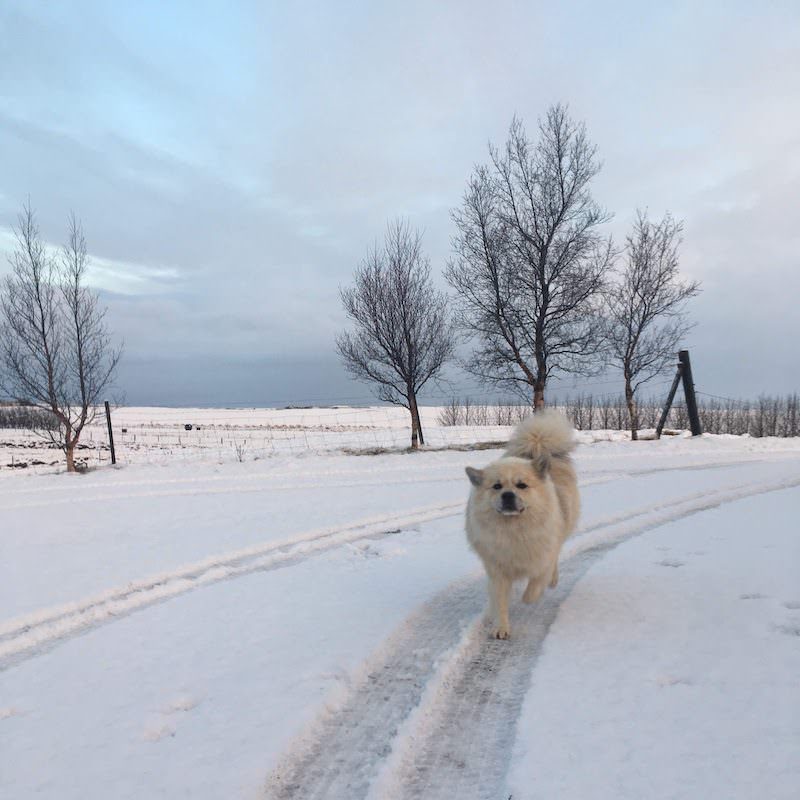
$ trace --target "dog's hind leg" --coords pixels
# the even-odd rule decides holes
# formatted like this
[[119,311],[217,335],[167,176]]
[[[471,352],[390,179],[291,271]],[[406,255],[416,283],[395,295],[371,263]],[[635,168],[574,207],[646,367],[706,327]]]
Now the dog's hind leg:
[[495,627],[492,634],[495,639],[508,639],[510,634],[509,612],[508,612],[511,581],[503,575],[493,574],[489,576],[492,615],[495,622]]
[[522,598],[523,602],[530,604],[536,602],[544,591],[545,585],[545,578],[541,576],[530,578],[529,582],[523,594]]
[[554,563],[549,585],[552,588],[557,586],[558,581],[559,577],[558,566],[558,560],[556,559]]

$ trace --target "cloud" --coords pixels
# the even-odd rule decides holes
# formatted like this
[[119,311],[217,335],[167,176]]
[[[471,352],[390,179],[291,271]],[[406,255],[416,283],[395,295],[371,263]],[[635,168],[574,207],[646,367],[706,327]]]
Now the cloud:
[[[86,284],[94,289],[129,295],[141,295],[156,294],[168,291],[180,278],[180,272],[177,268],[152,266],[99,257],[88,253],[86,279]],[[0,228],[0,275],[11,271],[10,261],[18,247],[18,242],[12,229]],[[57,259],[62,248],[57,244],[42,240],[50,255]]]
[[94,264],[93,279],[109,302],[109,318],[137,359],[169,354],[194,358],[306,356],[337,366],[332,336],[345,324],[337,294],[388,219],[401,214],[423,229],[435,273],[449,258],[450,209],[458,204],[473,164],[487,160],[487,141],[502,142],[512,115],[518,112],[531,133],[549,103],[566,99],[597,145],[605,167],[595,183],[596,196],[617,215],[609,228],[620,240],[639,205],[658,215],[667,209],[687,221],[682,266],[706,288],[691,307],[700,321],[695,337],[718,393],[749,391],[737,362],[759,358],[760,388],[784,385],[798,361],[787,351],[761,357],[752,346],[800,334],[789,299],[797,287],[797,229],[793,201],[798,189],[800,65],[800,14],[793,4],[770,3],[755,14],[746,3],[615,4],[453,3],[268,5],[243,3],[227,9],[195,3],[85,4],[78,15],[65,8],[11,2],[0,13],[5,38],[0,139],[5,164],[0,180],[0,248],[20,204],[30,195],[47,241],[60,242],[70,209],[82,219]]

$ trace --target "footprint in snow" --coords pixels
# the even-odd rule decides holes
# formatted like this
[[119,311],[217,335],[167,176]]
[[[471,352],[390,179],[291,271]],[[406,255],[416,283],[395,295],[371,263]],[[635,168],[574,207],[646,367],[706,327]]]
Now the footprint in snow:
[[796,637],[800,637],[800,623],[791,623],[789,624],[776,626],[776,630],[788,636]]
[[190,694],[182,694],[177,696],[172,700],[162,709],[161,713],[167,715],[179,712],[186,712],[194,708],[199,704],[200,700]]
[[684,566],[685,562],[677,560],[665,559],[656,563],[659,565],[666,567],[676,568]]
[[767,599],[767,596],[759,593],[746,593],[740,595],[738,599],[745,600],[754,600]]
[[202,701],[189,693],[183,693],[176,696],[162,707],[147,723],[143,732],[143,740],[151,742],[156,742],[162,739],[175,736],[177,731],[176,715],[188,712],[197,706]]
[[675,676],[662,676],[656,679],[657,686],[666,687],[680,685],[684,685],[689,686],[693,685],[693,681],[687,677]]
[[151,742],[155,742],[165,738],[176,736],[176,727],[171,720],[154,720],[146,726],[143,735],[143,740]]
[[787,601],[783,603],[784,607],[790,610],[800,610],[800,601]]
[[349,547],[352,553],[357,556],[367,559],[380,557],[382,554],[380,550],[369,544],[351,544]]

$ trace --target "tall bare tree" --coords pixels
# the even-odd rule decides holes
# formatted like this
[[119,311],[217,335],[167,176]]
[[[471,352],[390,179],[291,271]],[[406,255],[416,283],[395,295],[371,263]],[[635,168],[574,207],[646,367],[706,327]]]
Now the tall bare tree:
[[93,420],[96,408],[104,392],[111,384],[122,350],[113,345],[105,321],[105,309],[100,307],[97,295],[84,285],[88,263],[85,238],[79,221],[70,215],[68,240],[58,256],[51,254],[41,239],[33,210],[28,203],[19,215],[15,231],[16,247],[10,259],[12,270],[3,283],[0,295],[0,389],[9,396],[45,411],[51,423],[36,429],[64,451],[68,471],[75,471],[75,450],[85,426]]
[[674,364],[680,341],[692,327],[686,318],[685,303],[699,292],[699,282],[679,280],[678,250],[682,241],[683,224],[667,213],[659,222],[650,222],[645,212],[639,210],[632,229],[626,238],[623,268],[608,292],[607,307],[608,322],[607,335],[612,359],[621,369],[624,377],[626,402],[629,410],[632,440],[638,439],[639,419],[636,398],[638,389]]
[[458,231],[453,239],[454,256],[445,274],[459,296],[457,323],[474,338],[476,346],[465,367],[478,378],[531,397],[536,408],[544,406],[547,379],[556,372],[591,374],[603,365],[598,357],[603,349],[601,299],[607,274],[614,257],[611,240],[604,238],[599,228],[611,218],[593,199],[589,185],[599,170],[595,146],[589,141],[584,124],[573,121],[564,105],[554,105],[539,124],[538,142],[529,141],[520,119],[513,119],[504,149],[490,148],[490,164],[477,167],[470,179],[461,206],[452,213]]
[[355,325],[354,331],[344,332],[337,337],[337,348],[348,372],[356,378],[374,385],[380,400],[407,408],[411,417],[411,445],[414,449],[425,442],[418,407],[418,394],[429,381],[436,378],[453,355],[455,342],[447,311],[447,296],[435,289],[430,278],[430,262],[423,253],[421,235],[399,220],[388,225],[382,248],[375,245],[355,273],[354,285],[340,291],[344,310]]

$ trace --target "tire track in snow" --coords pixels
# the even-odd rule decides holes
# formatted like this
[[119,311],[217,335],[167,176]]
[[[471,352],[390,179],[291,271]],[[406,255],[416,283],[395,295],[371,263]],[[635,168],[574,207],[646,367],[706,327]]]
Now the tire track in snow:
[[731,487],[681,498],[578,533],[563,550],[559,584],[531,608],[515,602],[512,612],[512,638],[510,642],[491,641],[482,611],[486,602],[483,575],[464,579],[438,594],[404,624],[370,660],[346,696],[323,714],[288,752],[266,781],[265,796],[271,800],[358,800],[396,800],[400,798],[496,800],[501,797],[516,730],[515,726],[540,648],[563,600],[590,566],[618,543],[658,526],[730,502],[758,494],[800,485],[798,477],[768,483]]
[[375,776],[376,765],[389,756],[392,742],[408,713],[417,703],[444,652],[458,643],[469,620],[481,611],[485,600],[480,575],[476,572],[435,596],[406,621],[366,663],[353,683],[353,687],[340,702],[327,707],[309,735],[299,741],[267,780],[267,796],[272,800],[347,800],[365,797]]
[[[266,484],[258,486],[210,486],[199,485],[189,488],[174,488],[132,492],[88,495],[79,497],[81,503],[114,502],[118,501],[188,496],[204,496],[232,494],[266,494],[277,491],[304,491],[322,486],[327,489],[342,489],[374,486],[377,482],[375,478],[365,478],[361,480],[346,481],[336,480],[323,483],[305,480],[275,484]],[[75,504],[75,495],[69,496],[24,501],[1,507],[0,511],[10,511],[45,507],[67,504]],[[406,485],[424,483],[440,483],[462,481],[464,477],[460,474],[439,477],[432,475],[417,475],[411,478],[399,477],[392,480],[393,485]]]
[[141,609],[204,586],[256,572],[283,567],[351,542],[371,538],[445,517],[460,514],[465,506],[460,502],[420,508],[402,514],[382,515],[351,524],[315,530],[277,542],[271,542],[230,552],[198,561],[172,571],[158,574],[114,588],[74,603],[43,609],[0,624],[0,671],[45,651],[59,642]]
[[[347,543],[380,536],[386,532],[461,513],[465,504],[460,501],[440,506],[425,507],[396,515],[381,515],[350,524],[320,529],[294,536],[288,539],[239,549],[200,560],[168,572],[158,573],[102,592],[74,602],[41,609],[0,623],[0,671],[45,651],[59,641],[84,632],[149,606],[204,586],[252,573],[290,565]],[[582,485],[592,485],[618,479],[620,474],[614,472],[585,479]]]
[[[239,549],[200,560],[168,572],[158,573],[102,592],[74,602],[41,609],[0,623],[0,671],[45,651],[60,641],[85,632],[144,608],[207,585],[253,573],[291,565],[339,546],[360,540],[378,537],[388,532],[463,513],[464,501],[439,506],[425,507],[394,515],[381,515],[349,524],[320,529],[294,536],[288,539]],[[588,479],[586,485],[614,480],[619,475],[615,474]]]
[[[109,589],[74,602],[45,608],[0,623],[0,671],[45,651],[59,641],[95,628],[136,611],[207,585],[249,574],[290,565],[341,545],[382,535],[386,532],[461,513],[465,503],[460,502],[412,510],[402,514],[373,517],[356,523],[315,530],[279,541],[239,549],[200,560],[168,572],[159,573]],[[621,478],[616,471],[604,475],[598,474],[581,481],[582,486],[595,485]]]
[[[465,503],[460,502],[412,510],[403,514],[373,517],[356,523],[319,529],[277,542],[270,542],[209,557],[171,571],[148,576],[74,602],[46,608],[0,623],[0,672],[50,649],[61,641],[83,633],[152,605],[202,587],[256,572],[284,567],[350,542],[377,537],[387,532],[461,513]],[[633,472],[613,471],[595,473],[578,482],[585,487],[637,475]],[[576,536],[596,527],[636,517],[653,505],[596,523]],[[660,469],[647,469],[644,474],[677,469],[671,466]],[[736,465],[716,463],[700,469]],[[677,501],[669,500],[663,506]]]
[[[77,488],[83,491],[90,489],[106,489],[110,492],[79,496],[82,503],[111,502],[123,500],[221,494],[238,494],[280,491],[302,490],[322,485],[326,488],[355,488],[374,485],[379,481],[365,470],[318,470],[293,481],[269,484],[269,480],[275,478],[279,471],[236,475],[207,475],[195,477],[80,483]],[[695,464],[627,469],[623,468],[592,470],[583,468],[586,483],[624,477],[635,477],[671,471],[706,470],[737,466],[746,463],[772,462],[798,457],[796,452],[772,454],[761,453],[722,460],[703,462]],[[76,485],[71,481],[63,486],[47,486],[44,499],[42,488],[22,487],[0,492],[0,500],[21,496],[34,495],[32,500],[22,500],[6,505],[0,504],[0,511],[12,511],[75,503]],[[460,467],[438,464],[420,464],[411,469],[403,468],[389,474],[387,479],[398,485],[433,482],[463,482],[463,473]],[[265,481],[261,486],[247,486],[257,480]],[[353,475],[354,480],[341,480],[341,475]],[[145,490],[145,486],[157,486],[157,489]],[[226,486],[213,485],[229,482],[233,485]],[[412,473],[413,477],[402,477],[407,473]],[[380,481],[385,483],[387,478],[385,474]]]

